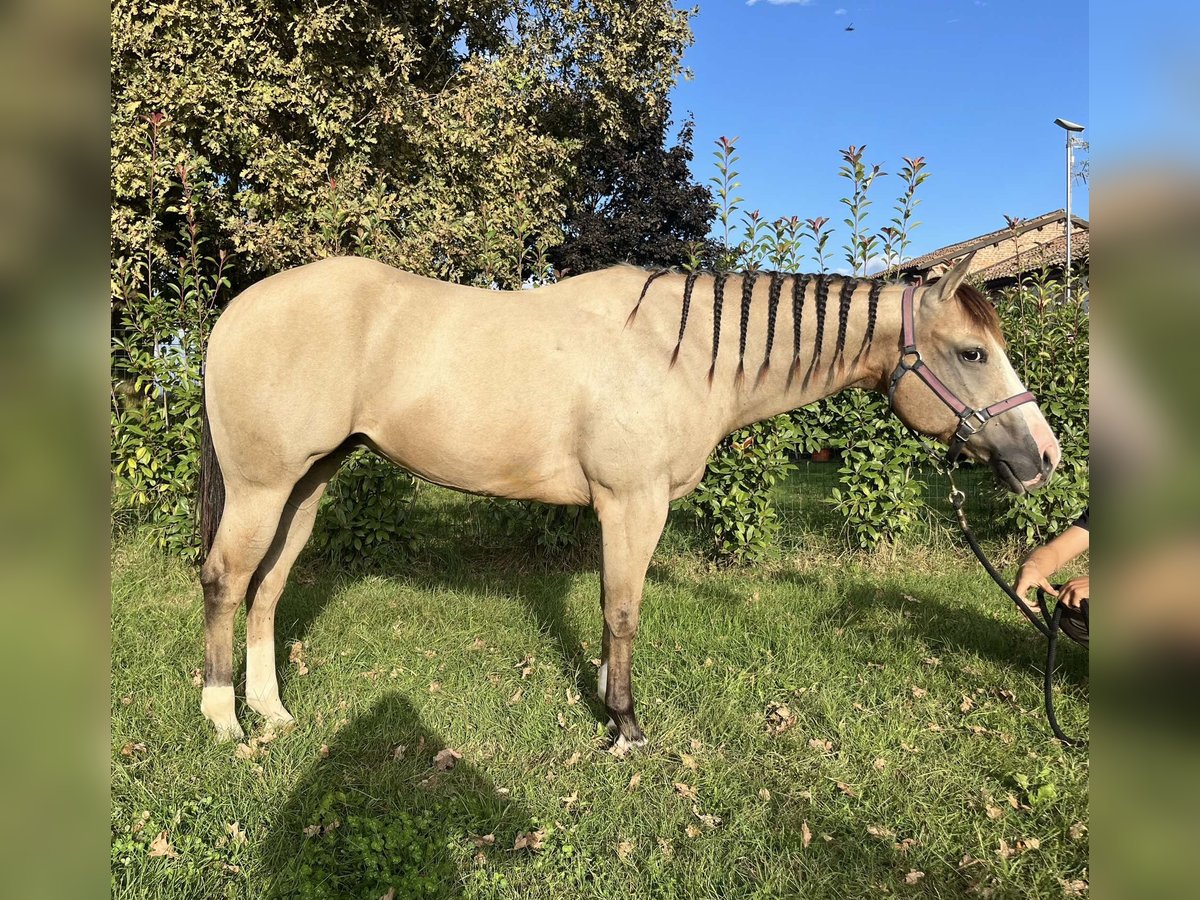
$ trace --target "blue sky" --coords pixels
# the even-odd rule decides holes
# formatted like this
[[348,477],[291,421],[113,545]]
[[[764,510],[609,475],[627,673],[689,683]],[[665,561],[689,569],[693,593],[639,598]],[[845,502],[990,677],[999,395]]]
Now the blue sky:
[[[784,215],[841,217],[845,181],[837,176],[841,147],[867,144],[866,162],[879,162],[888,174],[899,170],[902,156],[925,155],[932,175],[922,188],[918,218],[924,223],[912,233],[913,255],[1004,226],[1004,214],[1030,217],[1064,206],[1064,133],[1052,123],[1057,116],[1088,124],[1088,4],[1082,0],[737,0],[699,0],[700,13],[691,20],[696,40],[683,59],[695,77],[678,85],[672,96],[676,120],[691,112],[696,121],[694,173],[702,181],[715,174],[711,152],[719,135],[739,136],[741,196],[770,219]],[[900,182],[891,175],[875,182],[871,228],[885,225]],[[1088,187],[1076,183],[1073,209],[1088,216]]]

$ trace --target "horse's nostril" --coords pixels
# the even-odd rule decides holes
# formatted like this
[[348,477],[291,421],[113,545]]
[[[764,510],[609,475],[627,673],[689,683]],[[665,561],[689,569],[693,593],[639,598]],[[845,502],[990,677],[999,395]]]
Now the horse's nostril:
[[1050,473],[1054,468],[1057,463],[1051,450],[1047,449],[1042,453],[1042,467],[1043,473]]

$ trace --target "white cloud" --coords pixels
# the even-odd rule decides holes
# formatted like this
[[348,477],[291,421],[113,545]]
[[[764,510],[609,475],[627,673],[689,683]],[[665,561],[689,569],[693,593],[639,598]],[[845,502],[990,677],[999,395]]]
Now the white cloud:
[[848,11],[844,8],[839,8],[834,11],[834,16],[841,16],[846,15]]
[[814,0],[746,0],[746,6],[752,6],[756,5],[760,2],[765,2],[771,5],[799,5],[806,6],[811,4]]

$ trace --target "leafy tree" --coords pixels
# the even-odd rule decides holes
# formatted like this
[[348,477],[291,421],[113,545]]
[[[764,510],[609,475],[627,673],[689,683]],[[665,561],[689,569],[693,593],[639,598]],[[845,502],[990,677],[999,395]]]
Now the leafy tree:
[[694,124],[690,119],[683,123],[673,147],[667,147],[669,123],[665,111],[623,138],[603,141],[583,155],[578,173],[569,185],[563,243],[551,251],[550,258],[561,273],[576,274],[624,261],[652,267],[685,265],[701,249],[708,248],[706,238],[715,215],[711,190],[693,182],[690,170]]
[[689,12],[676,10],[668,0],[631,4],[624,0],[325,0],[258,0],[250,4],[228,0],[114,0],[111,9],[112,257],[166,265],[187,249],[177,242],[177,196],[158,190],[182,162],[192,174],[200,230],[213,245],[236,251],[228,273],[235,286],[264,273],[331,253],[355,252],[369,239],[374,256],[413,270],[454,280],[509,284],[526,277],[531,262],[561,238],[560,226],[580,153],[606,139],[624,140],[661,120],[684,48],[690,41]]

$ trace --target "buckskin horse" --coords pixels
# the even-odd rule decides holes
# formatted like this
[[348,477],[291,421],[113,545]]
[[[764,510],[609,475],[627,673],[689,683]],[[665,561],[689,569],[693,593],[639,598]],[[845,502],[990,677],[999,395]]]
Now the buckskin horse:
[[241,739],[233,683],[233,622],[238,605],[247,601],[246,703],[276,726],[294,721],[280,700],[275,663],[274,614],[290,570],[310,535],[322,493],[346,453],[364,445],[429,482],[481,495],[594,507],[601,525],[603,638],[598,690],[623,747],[645,741],[634,712],[631,665],[644,579],[672,502],[698,486],[713,448],[733,430],[852,387],[888,391],[893,411],[912,429],[992,467],[999,481],[1018,494],[1045,484],[1060,458],[1056,438],[1006,356],[995,309],[965,281],[969,257],[931,285],[916,288],[826,274],[653,272],[622,265],[524,291],[502,292],[444,283],[361,258],[332,258],[270,276],[233,299],[212,330],[206,358],[201,493],[206,650],[202,710],[222,739]]

